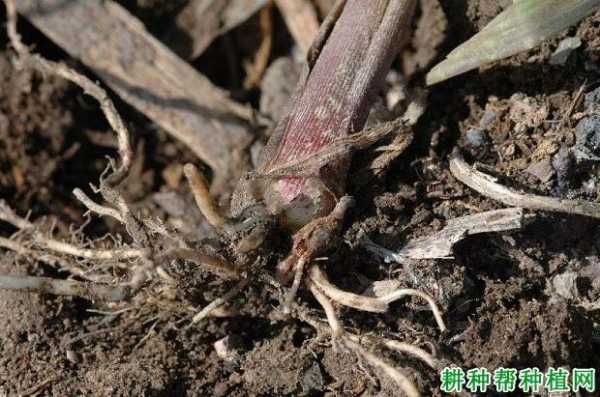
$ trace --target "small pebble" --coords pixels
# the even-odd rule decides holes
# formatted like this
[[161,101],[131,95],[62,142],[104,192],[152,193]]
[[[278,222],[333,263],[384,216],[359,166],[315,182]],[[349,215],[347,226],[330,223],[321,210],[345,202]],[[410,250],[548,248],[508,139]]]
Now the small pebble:
[[596,108],[600,107],[600,87],[599,87],[595,89],[586,94],[584,100],[584,107],[586,111],[591,111],[595,109]]
[[482,117],[481,117],[479,125],[481,129],[487,129],[496,119],[498,115],[496,111],[490,110],[486,110]]
[[306,393],[320,392],[324,390],[325,382],[319,365],[314,361],[310,368],[307,369],[302,376],[301,383],[302,390]]
[[557,186],[559,195],[563,194],[569,187],[569,179],[573,172],[575,163],[571,152],[567,147],[562,147],[554,156],[552,160],[552,165],[557,175]]
[[218,357],[224,361],[228,363],[235,363],[239,361],[240,357],[239,351],[241,350],[242,344],[242,339],[237,335],[229,335],[219,340],[214,343],[214,347]]
[[567,37],[560,42],[556,50],[552,55],[550,59],[549,63],[553,65],[564,65],[573,51],[581,46],[582,43],[580,37]]
[[567,271],[563,273],[555,276],[552,280],[552,284],[555,294],[565,299],[570,300],[576,300],[579,295],[577,288],[576,283],[578,277],[576,272],[571,271]]
[[587,160],[600,161],[600,117],[593,116],[582,119],[577,125],[575,134],[576,138],[575,153],[577,160]]
[[555,172],[550,159],[546,158],[538,162],[531,163],[526,170],[526,172],[536,177],[540,181],[545,183],[549,181],[554,176]]
[[596,181],[593,177],[588,180],[583,182],[582,185],[583,191],[588,195],[592,197],[594,197],[598,192],[598,186]]
[[484,132],[478,129],[471,129],[467,131],[465,136],[466,142],[469,146],[476,148],[480,148],[484,146],[487,142],[487,138]]

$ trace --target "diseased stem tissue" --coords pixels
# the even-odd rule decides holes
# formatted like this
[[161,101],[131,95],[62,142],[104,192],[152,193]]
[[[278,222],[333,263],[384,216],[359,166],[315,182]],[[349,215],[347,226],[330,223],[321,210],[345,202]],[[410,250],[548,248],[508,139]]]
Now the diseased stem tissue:
[[[415,6],[415,0],[378,0],[366,2],[361,0],[339,1],[323,26],[309,54],[309,61],[303,77],[298,85],[288,114],[278,124],[262,155],[261,163],[257,170],[258,174],[267,174],[272,170],[306,158],[338,140],[362,129],[373,101],[408,30]],[[334,208],[336,200],[344,194],[345,182],[349,159],[347,154],[342,154],[325,165],[304,170],[310,176],[289,176],[264,180],[251,188],[243,181],[234,200],[234,209],[248,205],[247,199],[263,200],[270,213],[277,215],[283,224],[294,230],[319,217],[326,215]]]

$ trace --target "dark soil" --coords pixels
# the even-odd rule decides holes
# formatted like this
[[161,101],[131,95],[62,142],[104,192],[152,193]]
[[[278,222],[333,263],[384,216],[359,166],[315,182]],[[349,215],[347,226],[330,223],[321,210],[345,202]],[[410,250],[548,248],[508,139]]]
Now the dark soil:
[[[378,315],[343,308],[339,315],[345,325],[359,333],[386,335],[436,351],[443,362],[467,368],[532,367],[600,368],[599,308],[600,290],[600,222],[566,215],[539,214],[534,222],[518,233],[468,238],[455,248],[456,259],[415,262],[410,269],[383,263],[354,242],[361,230],[382,246],[395,250],[408,240],[439,230],[449,218],[501,207],[496,201],[481,197],[454,179],[448,169],[448,154],[457,144],[469,157],[510,178],[511,184],[539,194],[599,201],[600,162],[571,160],[577,144],[576,121],[559,124],[582,84],[600,81],[600,17],[598,13],[559,37],[532,50],[431,88],[427,110],[417,127],[415,141],[384,175],[363,188],[349,186],[358,203],[348,216],[343,243],[330,257],[326,270],[332,282],[344,289],[360,293],[364,280],[398,279],[404,286],[422,289],[434,296],[442,308],[450,332],[441,336],[429,311],[417,299],[394,303],[389,313]],[[354,356],[338,349],[304,323],[280,316],[278,298],[255,284],[233,302],[237,316],[211,319],[199,326],[190,326],[190,310],[150,304],[120,313],[82,299],[0,291],[0,396],[32,395],[45,396],[168,396],[341,395],[346,396],[397,395],[382,374],[373,373]],[[71,189],[97,182],[109,155],[114,155],[114,138],[94,102],[65,81],[13,70],[4,35],[0,62],[0,196],[19,213],[55,222],[55,237],[69,239],[70,226],[84,223],[84,208],[73,198]],[[187,219],[190,233],[205,232],[180,172],[183,163],[194,160],[194,155],[123,102],[115,102],[134,133],[137,157],[125,194],[137,208],[164,219],[174,216]],[[453,0],[442,2],[448,25],[433,1],[423,1],[423,22],[405,51],[407,59],[394,66],[408,75],[412,86],[420,86],[429,66],[486,24],[511,1]],[[182,265],[174,271],[182,283],[182,297],[199,308],[231,287],[231,283]],[[238,29],[253,30],[255,18],[215,42],[197,63],[200,70],[229,90],[238,85],[218,68],[239,39],[247,49],[248,39]],[[161,19],[172,18],[186,1],[121,1],[158,36],[162,31]],[[438,374],[413,358],[381,351],[382,355],[410,376],[424,395],[440,396]],[[65,277],[54,269],[8,251],[0,251],[0,274],[23,274]],[[52,59],[62,59],[82,71],[87,72],[23,20],[19,26],[26,43],[35,43],[38,51]],[[547,62],[560,40],[568,35],[581,37],[583,43],[563,66],[552,66]],[[215,353],[214,342],[226,336],[236,337],[238,357],[229,363]],[[84,229],[88,239],[122,231],[115,224],[96,218]],[[157,192],[180,200],[185,209],[162,207]],[[264,263],[272,268],[286,252],[280,249],[265,254]],[[260,89],[235,95],[258,107]],[[299,299],[321,316],[321,310],[308,293],[301,292]],[[575,286],[569,290],[562,283],[565,274],[575,273]],[[279,39],[273,59],[290,43],[288,36]],[[3,237],[15,231],[0,223]],[[362,152],[354,161],[354,171],[360,169]],[[290,81],[280,83],[288,96]],[[285,29],[278,18],[276,33]]]

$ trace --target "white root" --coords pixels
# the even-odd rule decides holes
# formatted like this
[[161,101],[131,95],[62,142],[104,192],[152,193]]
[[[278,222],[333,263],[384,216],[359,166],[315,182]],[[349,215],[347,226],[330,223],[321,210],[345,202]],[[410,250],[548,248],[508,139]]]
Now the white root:
[[8,223],[19,229],[29,229],[34,227],[33,223],[32,223],[26,219],[19,216],[12,210],[4,200],[0,200],[0,220]]
[[416,386],[408,377],[376,356],[365,349],[359,344],[349,339],[345,339],[344,344],[350,349],[354,350],[370,364],[375,367],[381,370],[395,382],[408,397],[420,397],[421,395]]
[[291,305],[295,298],[301,284],[304,272],[305,262],[306,262],[305,258],[301,257],[295,265],[295,270],[294,279],[291,287],[287,295],[285,300],[284,309],[283,309],[285,314],[289,314]]
[[[123,121],[105,90],[88,78],[63,64],[50,61],[38,55],[30,53],[28,48],[22,43],[16,28],[16,4],[14,0],[5,0],[7,15],[7,30],[10,41],[17,54],[16,62],[18,67],[33,69],[45,75],[55,75],[67,79],[81,88],[88,94],[97,100],[104,115],[117,137],[118,149],[121,160],[121,166],[109,178],[110,184],[114,186],[126,177],[132,162],[133,154],[130,143],[130,134]],[[83,249],[64,243],[42,237],[37,232],[35,238],[38,243],[43,243],[49,249],[66,254],[79,256],[90,259],[132,258],[144,254],[139,250],[108,250],[100,251]],[[118,207],[118,210],[102,206],[95,203],[80,190],[76,189],[74,193],[89,209],[102,215],[111,216],[124,223],[129,220],[129,209],[124,200],[116,195],[114,204]],[[20,229],[28,229],[34,227],[30,222],[22,218],[16,217],[12,211],[6,211],[5,205],[0,208],[0,219],[8,222]]]
[[211,314],[211,312],[233,298],[245,288],[249,280],[245,279],[240,282],[223,296],[216,299],[206,306],[194,316],[192,320],[192,324],[198,323]]
[[310,282],[309,284],[309,288],[312,293],[324,310],[331,330],[332,336],[334,339],[338,339],[344,335],[344,331],[342,326],[335,312],[335,308],[329,299],[321,292],[317,286]]
[[[12,45],[17,54],[15,61],[16,66],[20,68],[29,68],[45,75],[55,75],[68,80],[83,89],[85,93],[95,98],[99,103],[100,107],[110,126],[116,134],[121,163],[119,167],[110,162],[110,167],[106,169],[113,172],[106,178],[100,177],[100,188],[95,192],[101,192],[104,199],[115,208],[111,208],[97,204],[77,188],[74,193],[88,209],[102,215],[112,216],[125,225],[126,229],[138,247],[145,247],[134,251],[126,250],[87,250],[54,240],[46,238],[34,231],[34,241],[47,249],[71,255],[80,256],[89,259],[124,259],[137,257],[142,264],[134,267],[131,285],[138,287],[148,278],[150,271],[156,268],[151,258],[152,243],[146,230],[141,222],[132,214],[128,204],[122,196],[115,188],[119,184],[127,177],[133,160],[133,152],[131,148],[129,132],[105,90],[88,78],[63,64],[50,61],[36,54],[31,54],[26,46],[24,46],[16,29],[16,4],[14,0],[5,0],[7,15],[8,35]],[[15,224],[13,219],[5,219],[21,229],[27,229],[32,227],[28,221]]]
[[124,178],[131,165],[133,157],[133,152],[130,145],[130,134],[113,103],[108,96],[105,90],[91,80],[63,64],[58,63],[47,60],[35,54],[30,54],[28,49],[22,42],[16,28],[17,15],[15,0],[4,0],[7,12],[7,31],[12,46],[18,54],[17,64],[21,67],[29,67],[34,69],[45,75],[56,75],[66,79],[72,82],[84,90],[84,92],[93,97],[99,102],[102,111],[111,127],[116,132],[119,151],[122,160],[121,169],[121,173]]
[[106,260],[127,259],[138,258],[144,255],[144,250],[132,248],[120,249],[91,249],[81,248],[74,245],[51,239],[45,239],[39,236],[34,239],[39,241],[43,247],[56,252],[92,260]]
[[[318,301],[325,311],[332,335],[337,341],[341,341],[347,348],[356,353],[374,367],[381,370],[394,381],[407,396],[412,397],[419,397],[420,394],[415,384],[407,376],[373,354],[367,351],[359,342],[359,337],[350,333],[346,333],[337,318],[331,301],[311,282],[309,287]],[[322,331],[323,327],[317,322],[304,316],[302,319],[318,330],[316,331]],[[414,347],[413,351],[421,349]]]
[[[59,253],[83,258],[93,260],[112,260],[137,258],[144,255],[144,250],[131,248],[111,249],[92,249],[82,248],[75,245],[60,241],[44,236],[41,232],[33,231],[32,235],[33,241],[41,247]],[[35,225],[24,218],[19,216],[4,202],[0,200],[0,220],[4,221],[11,224],[21,230],[34,230]],[[6,239],[2,239],[1,244],[4,247],[23,254],[23,248],[13,241]]]
[[103,283],[108,283],[114,278],[109,275],[96,273],[78,266],[64,259],[59,256],[55,256],[44,252],[39,252],[14,240],[0,237],[0,247],[13,251],[19,255],[34,259],[48,264],[51,266],[59,266],[61,270],[65,271],[89,281]]
[[432,311],[439,328],[443,333],[447,329],[442,317],[441,311],[432,297],[423,292],[412,289],[400,289],[388,295],[378,298],[367,297],[360,295],[340,290],[329,282],[326,276],[318,266],[312,265],[309,272],[311,281],[326,295],[334,301],[343,305],[370,312],[387,312],[389,304],[405,296],[416,296],[426,300]]
[[120,212],[113,208],[101,205],[95,202],[80,189],[76,187],[73,191],[74,196],[81,202],[82,202],[89,211],[94,212],[100,215],[108,216],[114,218],[120,222],[124,224],[124,219]]
[[13,240],[8,239],[3,237],[0,237],[0,247],[8,249],[15,252],[20,255],[26,255],[30,253],[30,250],[26,247]]
[[447,330],[442,316],[441,311],[432,297],[425,293],[414,289],[400,289],[395,291],[388,295],[378,298],[379,299],[389,304],[393,302],[406,296],[416,296],[426,300],[430,307],[433,313],[435,319],[441,331],[444,332]]
[[[130,142],[130,133],[105,90],[88,78],[63,64],[50,61],[36,54],[31,54],[26,46],[22,43],[16,28],[16,4],[14,0],[5,0],[7,12],[7,27],[9,39],[18,56],[16,60],[17,66],[23,68],[30,68],[46,75],[55,75],[66,79],[80,87],[84,92],[97,100],[104,115],[117,137],[118,149],[122,164],[106,180],[108,187],[115,186],[127,176],[133,160],[133,153]],[[129,207],[123,198],[116,192],[111,192],[111,203],[117,207],[118,211],[95,203],[80,190],[76,189],[74,193],[84,204],[89,209],[100,214],[114,217],[127,225],[132,218]],[[102,194],[106,197],[104,190]]]
[[95,283],[90,283],[68,280],[64,280],[42,277],[16,276],[0,276],[0,289],[5,289],[25,291],[58,295],[79,296],[93,300],[108,301],[115,302],[125,300],[130,296],[131,292],[129,288],[121,286],[112,286]]
[[[144,250],[135,248],[98,249],[82,248],[75,245],[56,240],[45,236],[41,232],[34,231],[32,236],[34,242],[43,248],[59,253],[87,259],[98,260],[110,260],[138,258],[144,255]],[[11,224],[17,228],[23,230],[33,230],[36,226],[26,219],[19,216],[3,201],[0,200],[0,220]],[[6,239],[2,239],[0,243],[4,247],[20,253],[25,253],[22,246],[12,240]]]
[[431,368],[435,370],[438,368],[437,360],[428,352],[412,344],[384,338],[380,339],[380,343],[390,349],[398,352],[405,353],[419,359],[425,363]]
[[312,265],[309,271],[310,280],[326,295],[334,301],[346,306],[365,311],[371,312],[382,313],[388,311],[388,303],[376,298],[366,297],[356,294],[344,291],[339,289],[330,283],[325,275],[317,265]]

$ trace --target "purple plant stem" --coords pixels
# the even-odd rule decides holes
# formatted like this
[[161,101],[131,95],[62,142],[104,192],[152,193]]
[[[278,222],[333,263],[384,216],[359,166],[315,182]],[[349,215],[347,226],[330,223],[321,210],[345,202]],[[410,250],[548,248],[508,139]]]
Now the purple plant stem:
[[[415,5],[415,0],[347,0],[306,79],[300,82],[289,115],[281,121],[265,149],[259,172],[267,172],[271,169],[303,158],[318,151],[335,140],[362,129],[377,91],[381,86],[408,29]],[[334,205],[334,196],[341,196],[345,189],[345,182],[349,160],[347,156],[329,164],[321,169],[311,170],[324,189],[309,188],[308,179],[304,177],[287,177],[270,181],[264,190],[263,198],[272,212],[291,212],[296,207],[313,207],[314,212],[306,219],[291,221],[296,223],[305,224],[313,217],[323,216],[330,212]]]

